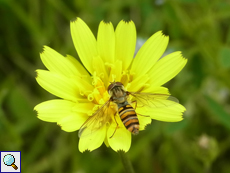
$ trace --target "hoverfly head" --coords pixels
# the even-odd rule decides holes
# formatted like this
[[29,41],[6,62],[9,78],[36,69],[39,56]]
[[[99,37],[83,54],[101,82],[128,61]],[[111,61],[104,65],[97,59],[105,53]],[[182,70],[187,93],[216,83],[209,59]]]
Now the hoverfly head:
[[113,96],[114,94],[114,92],[120,91],[124,91],[124,87],[122,83],[121,82],[117,82],[113,81],[115,82],[111,82],[111,84],[109,85],[107,90],[110,96]]

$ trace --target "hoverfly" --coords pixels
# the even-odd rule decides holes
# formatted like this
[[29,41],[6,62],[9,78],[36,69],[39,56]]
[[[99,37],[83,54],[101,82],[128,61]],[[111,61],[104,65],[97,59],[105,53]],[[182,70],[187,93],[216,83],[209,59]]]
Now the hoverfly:
[[[81,137],[100,129],[106,124],[109,118],[108,109],[110,105],[111,101],[112,102],[116,104],[118,109],[116,113],[118,113],[120,117],[122,122],[128,131],[129,131],[133,134],[138,134],[139,132],[139,122],[136,111],[135,112],[136,107],[134,109],[128,101],[128,99],[131,95],[134,99],[133,103],[136,103],[136,106],[140,107],[144,107],[145,106],[155,108],[165,107],[170,105],[174,103],[178,103],[178,100],[176,98],[166,94],[140,93],[142,92],[132,92],[126,91],[122,83],[120,82],[113,82],[109,85],[107,90],[110,96],[110,99],[101,106],[98,110],[94,112],[92,116],[88,118],[88,119],[81,127],[79,131],[79,137]],[[169,104],[166,104],[160,101],[165,100],[169,101]],[[118,127],[118,123],[116,121],[117,125]],[[86,133],[86,129],[88,129],[87,131]]]

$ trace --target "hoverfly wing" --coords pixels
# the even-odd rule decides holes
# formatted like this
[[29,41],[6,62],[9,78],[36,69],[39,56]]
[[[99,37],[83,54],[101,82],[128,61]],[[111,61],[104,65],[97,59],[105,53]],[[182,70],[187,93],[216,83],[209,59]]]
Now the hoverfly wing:
[[110,104],[110,100],[109,100],[101,106],[98,110],[94,112],[92,116],[89,117],[86,121],[80,128],[78,134],[79,138],[87,136],[95,132],[103,127],[106,123],[108,119],[108,108]]
[[152,93],[148,93],[132,92],[128,92],[128,95],[134,96],[133,97],[131,101],[137,102],[137,107],[143,107],[145,106],[153,108],[157,108],[168,107],[173,105],[177,103],[179,103],[178,99],[170,95],[164,94]]

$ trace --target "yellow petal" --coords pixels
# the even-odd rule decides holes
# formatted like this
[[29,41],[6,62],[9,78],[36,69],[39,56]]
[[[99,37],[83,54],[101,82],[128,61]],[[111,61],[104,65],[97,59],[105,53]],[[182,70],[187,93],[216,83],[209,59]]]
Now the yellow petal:
[[68,55],[67,54],[66,59],[68,59],[68,61],[70,61],[77,70],[78,68],[79,73],[80,71],[80,76],[85,79],[88,80],[90,77],[89,73],[87,71],[84,67],[85,66],[81,66],[83,65],[76,59],[70,55]]
[[93,68],[95,72],[96,70],[97,77],[98,75],[105,84],[107,86],[109,82],[108,79],[108,73],[106,71],[105,65],[102,59],[100,58],[102,57],[96,56],[98,57],[93,57]]
[[89,103],[78,103],[74,105],[73,110],[73,111],[83,113],[88,113],[86,114],[90,115],[95,111],[93,110],[94,106],[96,105],[91,102],[87,102]]
[[128,151],[131,145],[131,132],[127,130],[121,121],[120,118],[116,116],[116,119],[119,125],[117,128],[117,124],[113,121],[108,130],[107,135],[108,142],[111,148],[116,151],[121,150],[125,151],[126,152]]
[[140,75],[131,82],[130,83],[127,87],[127,90],[131,92],[137,92],[144,87],[144,86],[149,79],[149,76],[147,75]]
[[73,107],[77,104],[71,101],[64,100],[58,99],[54,99],[56,100],[51,100],[43,102],[35,106],[34,110],[36,110],[38,115],[38,118],[44,121],[51,122],[56,122],[63,118],[64,117],[68,116],[72,114],[73,114]]
[[152,119],[159,120],[159,121],[174,122],[180,121],[184,118],[182,116],[184,111],[186,110],[183,106],[177,103],[174,103],[176,104],[163,108],[155,108],[148,111],[148,113]]
[[43,63],[47,68],[49,70],[52,72],[56,73],[61,74],[68,77],[69,76],[77,76],[81,75],[81,71],[80,73],[77,68],[66,58],[54,50],[47,46],[44,46],[44,50],[43,51],[40,55]]
[[40,86],[41,86],[46,90],[52,94],[64,99],[71,100],[76,102],[78,99],[82,99],[82,97],[80,94],[80,92],[77,85],[72,81],[64,76],[60,75],[44,70],[36,70],[37,74],[37,75],[36,79]]
[[160,31],[156,33],[149,38],[140,49],[134,59],[132,66],[130,70],[130,73],[136,75],[142,75],[147,73],[153,66],[157,61],[163,54],[167,46],[169,38],[168,37],[163,35],[161,31]]
[[105,138],[106,132],[106,126],[103,126],[102,128],[89,135],[85,136],[80,138],[79,143],[79,148],[80,152],[83,152],[87,150],[91,151],[96,149],[101,146]]
[[150,79],[149,83],[154,86],[160,86],[164,84],[170,80],[178,74],[183,68],[187,62],[187,59],[183,58],[184,57],[180,54],[182,53],[178,51],[179,52],[175,52],[168,55],[159,60],[154,66],[148,73],[150,75]]
[[157,95],[157,93],[161,94],[165,94],[169,95],[169,93],[168,88],[162,87],[157,87],[153,85],[148,85],[148,87],[146,87],[141,91],[144,93],[156,93]]
[[[84,79],[86,78],[83,78],[75,76],[75,77],[69,79],[70,82],[71,80],[71,82],[76,84],[78,87],[81,94],[82,95],[88,96],[94,89],[93,85],[91,84],[93,83],[88,83],[90,82]],[[93,80],[91,79],[90,79],[91,81]]]
[[109,145],[107,137],[105,137],[104,144],[107,146],[105,147],[109,147]]
[[132,21],[128,22],[120,21],[115,31],[115,42],[116,40],[115,47],[115,59],[117,60],[121,60],[122,62],[123,70],[126,70],[130,65],[133,59],[134,55],[135,48],[136,44],[136,30],[135,25]]
[[115,35],[113,26],[111,22],[110,23],[106,23],[103,21],[102,20],[99,26],[97,38],[97,44],[98,52],[100,56],[104,62],[104,63],[108,62],[109,63],[114,63],[115,47]]
[[138,130],[145,130],[145,127],[149,124],[151,124],[151,120],[152,121],[150,117],[150,116],[143,115],[139,114],[138,115],[137,113],[140,126],[140,129]]
[[96,40],[93,34],[89,28],[85,23],[84,21],[79,18],[78,17],[75,21],[71,22],[71,33],[74,45],[82,62],[88,71],[92,74],[93,72],[92,58],[98,55],[97,48]]
[[73,112],[71,115],[67,116],[64,117],[57,122],[57,124],[61,126],[61,129],[67,132],[72,132],[77,130],[80,129],[80,128],[84,122],[88,119],[88,115],[81,113]]
[[119,81],[121,80],[122,70],[122,61],[118,60],[116,60],[114,64],[111,68],[109,79],[109,82]]

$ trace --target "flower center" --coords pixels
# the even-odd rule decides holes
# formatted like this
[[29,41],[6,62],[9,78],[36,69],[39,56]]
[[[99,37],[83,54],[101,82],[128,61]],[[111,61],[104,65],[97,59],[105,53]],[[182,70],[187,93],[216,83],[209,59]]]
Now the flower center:
[[94,76],[93,79],[94,90],[93,91],[88,97],[89,101],[93,101],[96,104],[101,104],[101,105],[105,103],[105,102],[109,100],[110,97],[104,84],[100,78]]
[[[93,81],[92,83],[94,87],[94,89],[92,93],[88,95],[88,100],[96,104],[94,108],[93,109],[95,112],[98,109],[106,102],[110,99],[110,95],[108,94],[107,89],[105,86],[104,82],[97,76],[93,76]],[[117,110],[117,105],[111,101],[108,108],[108,114],[111,114],[109,115],[114,116],[116,114]],[[108,122],[110,121],[109,119]]]

